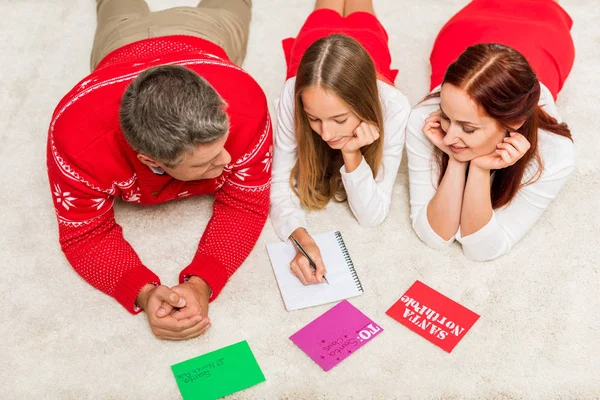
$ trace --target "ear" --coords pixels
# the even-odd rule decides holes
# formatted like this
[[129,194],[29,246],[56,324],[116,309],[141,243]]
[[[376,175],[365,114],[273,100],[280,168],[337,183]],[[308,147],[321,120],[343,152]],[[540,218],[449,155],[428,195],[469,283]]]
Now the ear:
[[158,163],[151,158],[143,154],[139,153],[137,155],[138,160],[144,164],[148,166],[157,167],[162,167]]
[[523,125],[525,121],[526,120],[513,124],[509,125],[509,128],[514,132],[518,131]]

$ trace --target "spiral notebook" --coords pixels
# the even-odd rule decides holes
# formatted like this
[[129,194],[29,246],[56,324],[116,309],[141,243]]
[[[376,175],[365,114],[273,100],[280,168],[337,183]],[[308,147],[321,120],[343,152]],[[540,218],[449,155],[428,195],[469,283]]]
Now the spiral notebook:
[[268,244],[267,249],[278,284],[286,309],[290,311],[329,303],[361,295],[364,291],[340,232],[332,232],[313,235],[313,238],[319,247],[323,261],[327,270],[326,277],[329,283],[314,284],[305,286],[290,270],[290,263],[296,254],[296,249],[290,241]]

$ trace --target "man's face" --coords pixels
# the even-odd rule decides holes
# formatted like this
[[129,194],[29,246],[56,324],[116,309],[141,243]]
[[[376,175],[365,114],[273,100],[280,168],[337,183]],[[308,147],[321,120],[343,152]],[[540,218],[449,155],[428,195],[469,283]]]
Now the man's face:
[[205,179],[213,179],[221,175],[225,166],[231,162],[231,156],[224,147],[228,134],[210,144],[200,144],[192,153],[185,153],[182,161],[174,167],[170,167],[161,162],[151,160],[151,163],[142,160],[145,164],[160,167],[168,174],[177,180],[186,181],[191,181]]

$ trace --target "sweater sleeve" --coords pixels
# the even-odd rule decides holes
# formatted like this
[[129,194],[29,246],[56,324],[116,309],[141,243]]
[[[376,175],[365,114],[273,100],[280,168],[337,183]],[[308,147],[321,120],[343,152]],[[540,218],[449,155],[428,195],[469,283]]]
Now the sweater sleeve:
[[148,283],[160,284],[159,278],[143,264],[129,243],[124,239],[121,228],[115,221],[113,207],[114,197],[105,190],[81,175],[66,161],[67,157],[49,146],[47,164],[49,179],[53,201],[58,220],[60,245],[67,259],[75,270],[91,285],[114,298],[132,313],[141,312],[140,308],[135,305],[136,297],[143,286]]
[[268,216],[270,187],[271,183],[272,143],[272,131],[268,112],[265,101],[264,111],[261,120],[262,131],[257,134],[248,152],[232,164],[231,173],[220,189],[216,192],[212,216],[200,241],[198,249],[190,265],[180,272],[179,281],[183,282],[191,276],[200,276],[212,289],[211,301],[217,297],[231,275],[237,270],[247,257],[258,239]]
[[420,239],[428,246],[438,250],[442,250],[450,246],[455,239],[454,235],[447,242],[435,232],[428,221],[427,212],[427,207],[437,190],[437,178],[439,171],[433,159],[434,147],[422,131],[424,121],[437,107],[436,99],[431,100],[436,103],[416,106],[411,113],[407,127],[407,139],[406,143],[408,158],[410,201],[410,214],[413,228]]
[[358,167],[349,174],[343,165],[340,170],[349,205],[359,223],[364,226],[370,227],[375,226],[383,222],[389,212],[392,191],[396,178],[401,159],[406,136],[406,127],[410,111],[408,100],[399,90],[381,82],[380,89],[385,117],[384,122],[383,153],[382,162],[376,178],[364,157]]
[[294,131],[294,91],[295,77],[287,81],[279,101],[277,115],[277,124],[275,132],[275,146],[273,164],[273,183],[270,201],[271,205],[270,216],[276,232],[281,239],[285,241],[297,227],[307,227],[306,216],[298,198],[290,186],[290,174],[297,158],[297,146]]
[[532,227],[557,195],[575,168],[575,158],[571,142],[563,138],[564,145],[561,156],[562,160],[556,163],[552,156],[545,159],[546,163],[544,170],[540,178],[532,184],[522,187],[517,193],[513,201],[506,206],[494,211],[492,217],[488,223],[478,231],[467,236],[461,236],[460,229],[455,237],[462,245],[465,256],[471,260],[480,261],[492,260],[508,252]]

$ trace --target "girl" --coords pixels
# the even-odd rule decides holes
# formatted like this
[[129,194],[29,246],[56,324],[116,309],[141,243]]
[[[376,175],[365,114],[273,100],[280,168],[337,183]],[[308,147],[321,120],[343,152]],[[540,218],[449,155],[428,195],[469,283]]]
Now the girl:
[[316,271],[311,270],[308,259],[299,252],[290,264],[291,271],[305,284],[321,282],[326,271],[318,247],[306,229],[305,210],[319,210],[325,208],[331,199],[338,202],[348,201],[350,208],[361,225],[373,226],[382,222],[388,213],[392,189],[400,162],[405,139],[405,130],[410,110],[407,98],[392,85],[398,71],[390,70],[391,58],[387,43],[387,33],[375,16],[371,0],[319,0],[297,37],[283,41],[288,68],[287,79],[278,107],[271,198],[271,217],[275,228],[282,241],[293,236],[316,263]]
[[435,42],[431,56],[433,92],[413,110],[409,119],[407,145],[410,183],[411,217],[416,234],[430,247],[443,249],[456,239],[462,244],[464,254],[470,259],[482,261],[493,259],[509,251],[533,225],[560,190],[575,166],[574,148],[568,126],[560,119],[553,100],[561,89],[573,63],[574,50],[570,32],[572,21],[558,4],[550,0],[475,0],[453,17],[442,29]]

